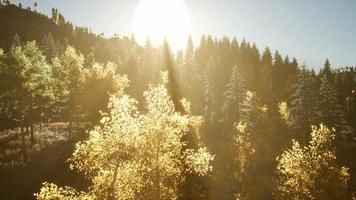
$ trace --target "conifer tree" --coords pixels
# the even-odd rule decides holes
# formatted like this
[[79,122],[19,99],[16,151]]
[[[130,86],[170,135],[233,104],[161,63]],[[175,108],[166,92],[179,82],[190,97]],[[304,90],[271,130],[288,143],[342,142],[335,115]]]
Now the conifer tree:
[[277,181],[277,187],[275,195],[281,199],[330,199],[345,199],[346,190],[350,175],[347,168],[338,166],[336,159],[335,150],[332,145],[335,137],[334,131],[330,130],[325,125],[320,125],[320,127],[312,126],[311,139],[309,145],[303,148],[299,144],[299,143],[293,140],[293,144],[292,148],[283,152],[281,156],[277,157],[278,164],[277,169],[278,180]]
[[329,82],[329,79],[328,79],[326,74],[324,74],[321,79],[320,94],[320,103],[319,107],[320,113],[320,120],[324,123],[329,127],[334,127],[339,132],[343,134],[346,134],[352,132],[350,126],[348,126],[347,122],[345,119],[345,113],[341,105],[338,100],[337,96],[338,96],[336,89],[333,84],[334,83]]
[[44,55],[45,55],[48,62],[52,62],[52,59],[59,56],[60,55],[60,51],[58,47],[57,48],[57,44],[54,39],[51,33],[48,33],[48,34],[44,36],[44,38],[42,42],[42,47]]
[[321,70],[319,74],[321,78],[322,77],[325,75],[328,82],[332,83],[333,84],[334,84],[334,80],[333,73],[331,68],[331,64],[329,60],[330,59],[326,59],[323,69]]
[[272,104],[272,94],[271,96],[272,90],[272,69],[273,71],[272,64],[272,56],[270,52],[269,48],[266,48],[263,53],[261,63],[261,67],[259,71],[258,72],[258,82],[256,87],[256,91],[259,96],[262,100],[265,103],[270,107]]
[[292,128],[296,134],[300,134],[299,138],[302,144],[306,144],[308,140],[307,132],[309,132],[309,126],[314,125],[318,122],[318,114],[319,116],[318,109],[318,93],[316,89],[316,81],[314,77],[310,71],[304,67],[297,73],[297,80],[294,86],[294,92],[290,98],[290,112],[292,119]]
[[241,105],[241,113],[240,122],[244,124],[245,124],[247,130],[255,133],[262,123],[262,119],[265,114],[266,114],[267,110],[267,106],[262,104],[260,100],[257,96],[255,92],[247,91],[244,99]]
[[181,70],[181,78],[180,82],[182,86],[183,85],[186,90],[191,90],[192,88],[191,84],[195,83],[194,82],[199,80],[198,75],[199,77],[199,73],[197,73],[194,56],[194,47],[191,35],[188,40],[187,45],[185,52],[184,61],[184,66]]
[[216,69],[216,65],[215,61],[213,57],[211,57],[208,62],[206,67],[203,73],[204,73],[203,77],[204,97],[204,116],[210,124],[211,123],[212,123],[217,115],[216,110],[216,99],[214,89],[214,81],[213,77],[215,69]]
[[282,57],[278,51],[276,51],[274,55],[273,69],[272,72],[272,85],[273,107],[270,107],[271,110],[273,108],[274,111],[276,103],[280,102],[282,98],[284,89],[286,84],[286,80],[288,76],[287,72],[286,74],[287,69],[284,64]]
[[240,74],[239,70],[237,66],[234,66],[232,70],[229,82],[227,86],[227,90],[224,94],[224,99],[225,97],[224,103],[221,110],[223,114],[224,118],[225,121],[231,124],[240,120],[241,114],[242,103],[245,97],[246,91],[245,86],[245,82],[243,78]]
[[18,34],[15,34],[13,37],[12,43],[11,46],[13,48],[21,46],[21,40]]

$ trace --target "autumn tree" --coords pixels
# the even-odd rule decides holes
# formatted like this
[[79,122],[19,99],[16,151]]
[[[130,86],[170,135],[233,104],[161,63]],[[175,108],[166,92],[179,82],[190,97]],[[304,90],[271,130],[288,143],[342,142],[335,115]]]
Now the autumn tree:
[[30,141],[31,147],[34,143],[34,123],[41,121],[41,118],[47,111],[53,98],[52,82],[51,75],[51,69],[45,60],[45,58],[37,47],[36,42],[32,42],[28,42],[23,46],[13,45],[8,54],[3,59],[5,64],[1,65],[0,73],[2,78],[3,83],[6,83],[6,87],[2,89],[0,97],[1,105],[1,110],[12,119],[17,122],[18,126],[21,127],[21,133],[23,154],[25,157],[25,146],[24,127],[30,127]]
[[54,77],[53,75],[54,83],[54,87],[56,91],[55,97],[58,101],[59,105],[56,109],[60,111],[60,115],[64,116],[64,119],[69,121],[70,127],[70,134],[71,134],[73,123],[74,121],[78,120],[79,103],[78,102],[80,94],[82,93],[86,77],[89,72],[83,67],[84,61],[84,56],[74,48],[70,46],[68,46],[65,52],[58,58],[54,59],[53,63]]
[[334,130],[329,130],[326,126],[321,125],[318,127],[312,125],[311,139],[308,146],[302,147],[297,141],[293,140],[293,144],[292,148],[283,152],[281,156],[277,157],[278,166],[277,167],[277,186],[275,194],[278,199],[314,199],[318,200],[327,199],[345,199],[347,186],[350,176],[347,168],[341,167],[337,164],[335,150],[332,145],[335,138]]
[[179,197],[178,189],[180,185],[184,183],[185,177],[181,174],[186,173],[183,169],[190,173],[201,175],[207,174],[211,169],[210,162],[214,157],[208,153],[206,148],[202,146],[196,150],[184,148],[185,144],[181,139],[184,135],[193,130],[198,135],[198,129],[202,121],[202,117],[192,116],[189,112],[189,103],[185,100],[181,100],[187,114],[176,112],[165,85],[166,81],[155,86],[151,86],[144,94],[146,101],[146,111],[138,112],[136,100],[124,94],[123,89],[126,84],[122,84],[123,86],[117,95],[112,96],[109,106],[110,111],[104,115],[99,125],[91,132],[88,140],[78,143],[71,159],[71,167],[83,172],[91,181],[89,193],[78,192],[71,188],[67,187],[62,188],[55,185],[46,183],[36,196],[39,200],[51,199],[175,199]]
[[107,105],[109,101],[111,94],[115,94],[122,86],[120,85],[122,81],[122,76],[116,73],[118,66],[110,62],[105,65],[97,63],[92,64],[88,70],[82,92],[79,97],[79,101],[81,105],[80,110],[81,108],[81,112],[79,112],[84,114],[86,122],[90,122],[95,125],[99,121],[101,117],[100,112],[104,111],[105,113],[107,110]]
[[237,124],[235,124],[234,145],[234,149],[236,168],[236,172],[234,175],[236,180],[239,185],[238,188],[239,188],[237,193],[235,194],[239,198],[247,198],[248,196],[248,192],[247,192],[250,186],[248,184],[248,174],[247,170],[251,165],[251,158],[255,152],[255,149],[251,141],[251,130],[248,129],[247,124],[247,123],[242,121]]

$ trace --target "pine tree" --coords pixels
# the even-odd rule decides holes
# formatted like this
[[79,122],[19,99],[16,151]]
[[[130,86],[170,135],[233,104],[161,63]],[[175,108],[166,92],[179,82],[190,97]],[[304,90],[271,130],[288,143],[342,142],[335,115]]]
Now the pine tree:
[[320,71],[319,76],[322,77],[325,75],[328,81],[333,84],[334,82],[333,72],[331,68],[331,65],[329,59],[326,59],[323,69]]
[[57,44],[54,39],[51,33],[48,33],[48,34],[44,36],[44,38],[42,42],[42,47],[44,55],[45,55],[48,62],[52,62],[52,60],[60,55],[60,51],[58,47],[57,48]]
[[241,114],[242,103],[245,97],[246,91],[245,86],[245,82],[241,75],[240,74],[239,69],[236,65],[232,70],[232,71],[229,82],[227,86],[227,90],[224,94],[224,99],[225,97],[224,103],[221,110],[223,114],[224,118],[225,121],[231,124],[240,120]]
[[208,62],[206,67],[203,73],[204,73],[203,83],[204,91],[204,116],[210,124],[211,123],[212,123],[217,115],[216,110],[216,99],[214,89],[214,78],[213,80],[214,71],[216,68],[215,58],[211,57]]
[[247,91],[244,99],[242,102],[240,111],[241,113],[240,122],[244,124],[245,124],[247,130],[251,132],[257,132],[256,128],[257,129],[261,126],[262,122],[262,119],[265,115],[267,111],[267,106],[262,104],[260,99],[257,97],[256,93],[249,91]]
[[292,119],[292,128],[296,134],[301,134],[299,140],[303,143],[301,144],[306,144],[308,140],[308,136],[306,134],[309,130],[309,126],[317,124],[318,120],[318,114],[319,116],[318,109],[318,99],[316,87],[316,82],[315,78],[310,71],[304,67],[297,73],[297,80],[294,86],[294,92],[290,98],[290,106],[289,106]]
[[277,157],[278,164],[277,169],[278,178],[277,182],[276,197],[283,199],[333,199],[346,199],[346,190],[350,175],[347,168],[338,166],[336,159],[336,155],[335,150],[332,146],[335,136],[334,131],[329,130],[326,126],[320,124],[320,127],[312,126],[311,139],[309,145],[303,148],[299,144],[299,143],[293,140],[293,144],[292,148],[283,152],[281,156]]
[[149,199],[162,200],[179,198],[178,190],[185,180],[182,169],[186,166],[187,172],[202,176],[207,174],[211,169],[210,163],[213,158],[207,151],[205,147],[201,146],[196,150],[184,148],[185,144],[181,139],[191,129],[196,135],[201,122],[201,117],[193,116],[189,113],[189,107],[186,101],[182,101],[188,114],[182,115],[174,110],[174,104],[170,99],[168,92],[162,83],[144,93],[148,110],[144,112],[137,112],[137,101],[122,93],[112,97],[109,106],[110,112],[103,117],[100,124],[91,132],[88,140],[78,143],[71,159],[71,167],[83,172],[92,182],[88,192],[78,192],[68,187],[61,188],[53,184],[45,183],[37,195],[38,200],[51,199]]
[[[259,192],[257,188],[251,185],[262,179],[261,177],[256,178],[253,169],[257,169],[255,165],[260,163],[256,163],[256,149],[260,150],[262,143],[259,143],[263,136],[263,132],[267,131],[263,129],[264,123],[264,119],[266,115],[267,110],[266,106],[261,104],[255,93],[248,91],[247,90],[245,98],[241,106],[241,118],[239,122],[235,124],[236,131],[235,129],[233,136],[234,145],[233,152],[234,150],[235,171],[236,169],[235,175],[236,181],[239,185],[239,189],[237,195],[240,199],[257,197],[261,194],[256,194]],[[264,143],[266,142],[266,138],[264,138]]]
[[352,132],[351,128],[347,123],[345,119],[345,113],[341,105],[338,100],[337,96],[338,96],[336,89],[333,84],[334,83],[329,82],[329,78],[328,80],[326,73],[322,77],[321,81],[320,92],[320,109],[319,107],[320,113],[320,120],[327,126],[336,128],[337,131],[345,135],[345,134],[350,133]]
[[169,44],[167,40],[165,40],[163,46],[162,50],[163,62],[163,67],[164,71],[167,71],[168,75],[168,79],[170,80],[168,83],[167,88],[174,104],[175,108],[176,111],[184,113],[184,110],[179,102],[179,100],[181,97],[181,91],[179,86],[178,77],[177,78],[178,73],[173,61],[172,60],[172,52],[171,52]]
[[13,48],[21,46],[21,40],[18,34],[15,34],[13,37],[12,43],[11,46]]
[[261,63],[261,67],[258,73],[258,82],[256,87],[256,91],[258,95],[262,100],[265,104],[266,103],[270,108],[272,104],[272,94],[271,96],[272,90],[272,69],[273,71],[272,64],[272,56],[269,49],[267,47],[263,53]]
[[271,110],[276,108],[275,105],[283,99],[283,92],[286,85],[286,81],[288,77],[288,74],[286,73],[287,69],[284,64],[282,57],[278,51],[276,51],[274,57],[273,67],[272,74],[272,89],[273,107],[270,107]]

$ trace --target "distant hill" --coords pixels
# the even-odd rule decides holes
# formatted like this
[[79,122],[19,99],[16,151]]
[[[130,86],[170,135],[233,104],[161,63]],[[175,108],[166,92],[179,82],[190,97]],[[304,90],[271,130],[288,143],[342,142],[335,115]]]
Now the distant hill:
[[131,46],[136,46],[136,42],[127,37],[120,37],[104,38],[103,35],[92,33],[88,28],[75,26],[70,22],[66,21],[61,13],[59,13],[57,9],[52,8],[52,16],[47,16],[41,13],[35,11],[31,11],[29,8],[25,9],[15,5],[1,5],[0,10],[0,48],[7,50],[10,47],[14,37],[17,34],[22,42],[36,40],[40,45],[46,35],[50,33],[57,42],[63,46],[71,45],[86,55],[93,53],[97,61],[105,62],[110,61],[118,63],[125,52],[124,48],[126,49]]
[[0,46],[3,48],[8,48],[11,41],[14,35],[17,34],[20,36],[21,40],[26,41],[32,40],[41,41],[48,32],[51,32],[55,38],[63,40],[66,33],[63,26],[59,26],[46,16],[29,10],[20,8],[14,5],[2,5],[2,8],[0,10]]

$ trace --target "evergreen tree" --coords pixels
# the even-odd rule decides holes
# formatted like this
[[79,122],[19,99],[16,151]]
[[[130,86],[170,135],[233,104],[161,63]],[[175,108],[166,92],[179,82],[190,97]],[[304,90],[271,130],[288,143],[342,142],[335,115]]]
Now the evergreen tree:
[[265,114],[267,111],[267,106],[262,104],[260,100],[256,95],[256,93],[249,91],[247,91],[244,99],[242,102],[240,111],[241,113],[240,122],[243,123],[247,130],[251,132],[256,132],[257,130],[256,129],[260,128],[263,120],[262,119]]
[[221,110],[223,114],[224,118],[224,120],[230,124],[240,120],[241,114],[242,103],[245,97],[246,92],[244,79],[241,76],[239,70],[237,66],[235,66],[232,70],[232,71],[229,82],[227,86],[227,90],[224,94],[224,99],[225,97],[224,103]]
[[302,144],[306,144],[308,140],[308,136],[305,134],[308,132],[311,125],[315,125],[318,121],[318,114],[319,116],[318,109],[318,93],[316,89],[316,81],[312,73],[304,67],[297,73],[297,80],[294,86],[294,92],[290,98],[290,111],[292,118],[292,128],[296,134],[300,134],[300,140]]
[[269,108],[275,110],[276,106],[275,108],[276,103],[280,102],[281,101],[283,96],[283,92],[285,88],[287,77],[288,79],[288,74],[286,73],[287,69],[284,64],[282,57],[278,51],[276,51],[274,57],[273,67],[272,74],[272,81],[273,107],[271,107]]
[[326,126],[331,127],[335,127],[337,131],[343,134],[350,133],[352,132],[351,128],[347,123],[345,119],[345,113],[340,103],[339,102],[337,97],[338,95],[333,83],[330,83],[328,78],[326,74],[325,73],[322,77],[321,81],[320,92],[320,109],[319,107],[320,113],[320,119]]
[[213,77],[214,71],[216,67],[215,58],[211,57],[208,62],[206,67],[203,73],[204,73],[203,83],[204,87],[204,116],[210,124],[213,122],[216,116],[216,99],[213,87]]
[[13,37],[12,43],[11,46],[13,48],[21,46],[21,40],[18,34],[15,34]]
[[44,55],[45,55],[48,62],[52,62],[52,59],[59,56],[60,55],[60,51],[58,47],[57,48],[57,44],[54,39],[51,33],[48,33],[48,34],[44,36],[44,38],[42,42],[42,47]]
[[182,68],[181,77],[182,77],[180,83],[188,90],[192,89],[191,88],[191,84],[198,80],[197,76],[199,75],[195,72],[196,69],[194,57],[194,47],[191,35],[188,40],[185,52],[184,63],[184,68]]
[[[236,129],[233,135],[235,164],[235,175],[236,181],[239,186],[237,196],[242,199],[246,198],[250,199],[261,198],[261,192],[257,186],[259,181],[264,179],[261,177],[255,177],[256,169],[260,166],[262,162],[257,162],[255,157],[264,152],[261,148],[265,144],[268,139],[264,137],[266,130],[264,127],[264,123],[267,109],[266,106],[261,104],[255,93],[247,91],[241,106],[241,117],[239,123],[234,124]],[[261,161],[264,159],[260,159],[257,161]]]
[[322,77],[325,75],[327,80],[328,81],[333,84],[334,82],[333,71],[332,73],[331,65],[329,59],[326,59],[323,69],[320,71],[319,76]]
[[273,67],[272,60],[272,56],[269,49],[267,47],[263,53],[261,63],[261,67],[258,73],[258,81],[256,89],[256,91],[258,95],[262,100],[265,104],[266,103],[270,108],[272,104],[272,69],[273,71],[272,65]]
[[172,60],[172,55],[169,44],[167,40],[165,40],[163,46],[162,52],[163,56],[163,63],[165,71],[167,71],[169,80],[167,87],[169,94],[171,97],[175,107],[175,111],[184,113],[184,109],[183,109],[179,100],[181,97],[181,93],[177,76],[178,73],[176,68]]

